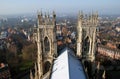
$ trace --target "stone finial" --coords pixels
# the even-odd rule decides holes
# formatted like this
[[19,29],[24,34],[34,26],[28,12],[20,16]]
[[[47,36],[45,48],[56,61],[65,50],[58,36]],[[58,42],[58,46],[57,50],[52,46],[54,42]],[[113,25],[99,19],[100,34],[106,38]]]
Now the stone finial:
[[79,11],[79,18],[78,16],[79,19],[83,19],[83,12],[81,11]]
[[50,18],[49,12],[48,11],[47,17]]
[[52,21],[50,19],[49,11],[47,14],[47,18],[48,22]]
[[53,17],[52,22],[55,26],[56,22],[56,14],[54,10],[53,13]]
[[43,17],[42,16],[42,12],[38,12],[38,24],[42,24]]
[[95,13],[96,17],[97,19],[98,17],[98,12]]
[[98,19],[98,13],[97,11],[94,15],[95,26],[96,25],[97,27]]
[[37,11],[37,14],[41,16],[44,15],[42,13],[42,9],[41,11]]
[[41,8],[40,15],[43,16],[42,11],[42,10]]
[[44,17],[45,15],[45,20],[47,18],[46,11]]
[[56,18],[56,14],[54,10],[53,13],[53,18]]

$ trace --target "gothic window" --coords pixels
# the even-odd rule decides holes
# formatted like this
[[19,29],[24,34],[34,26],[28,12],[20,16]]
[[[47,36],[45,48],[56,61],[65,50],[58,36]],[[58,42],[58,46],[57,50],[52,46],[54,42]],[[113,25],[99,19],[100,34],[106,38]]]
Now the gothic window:
[[89,49],[90,43],[89,37],[87,37],[84,41],[84,49],[85,53],[89,53]]
[[49,52],[50,50],[50,43],[47,36],[46,38],[45,36],[44,43],[45,52]]

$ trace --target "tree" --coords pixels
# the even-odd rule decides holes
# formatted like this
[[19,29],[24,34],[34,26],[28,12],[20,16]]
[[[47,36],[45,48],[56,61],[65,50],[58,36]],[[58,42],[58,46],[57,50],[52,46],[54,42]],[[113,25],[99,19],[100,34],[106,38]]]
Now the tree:
[[29,44],[31,45],[25,46],[22,50],[22,56],[24,60],[36,60],[37,48],[38,47],[34,44]]

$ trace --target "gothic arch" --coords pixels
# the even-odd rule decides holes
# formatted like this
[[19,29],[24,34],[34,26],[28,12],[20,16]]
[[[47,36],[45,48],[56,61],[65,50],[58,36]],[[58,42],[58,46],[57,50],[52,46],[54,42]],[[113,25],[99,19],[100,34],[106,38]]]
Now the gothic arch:
[[88,54],[90,49],[90,37],[88,35],[84,40],[83,45],[83,49],[85,54]]
[[46,36],[44,39],[44,47],[45,53],[48,53],[50,50],[50,41],[48,37]]

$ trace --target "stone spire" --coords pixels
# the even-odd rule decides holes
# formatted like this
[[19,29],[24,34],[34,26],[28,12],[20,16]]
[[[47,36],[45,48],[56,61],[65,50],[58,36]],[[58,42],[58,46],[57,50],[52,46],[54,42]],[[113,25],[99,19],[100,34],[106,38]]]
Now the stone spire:
[[56,18],[56,14],[54,10],[53,13],[53,18]]
[[96,12],[95,15],[95,24],[97,27],[98,19],[98,12]]
[[50,18],[49,11],[47,15],[48,21],[49,22],[50,22]]
[[40,12],[38,12],[38,24],[42,24],[43,18],[42,11]]
[[56,14],[54,10],[53,12],[53,20],[52,18],[53,24],[56,24]]
[[45,19],[47,19],[47,16],[46,11],[44,17],[45,15]]
[[42,16],[43,16],[42,11],[41,9],[40,14]]
[[79,11],[78,20],[82,20],[84,16],[82,11]]

